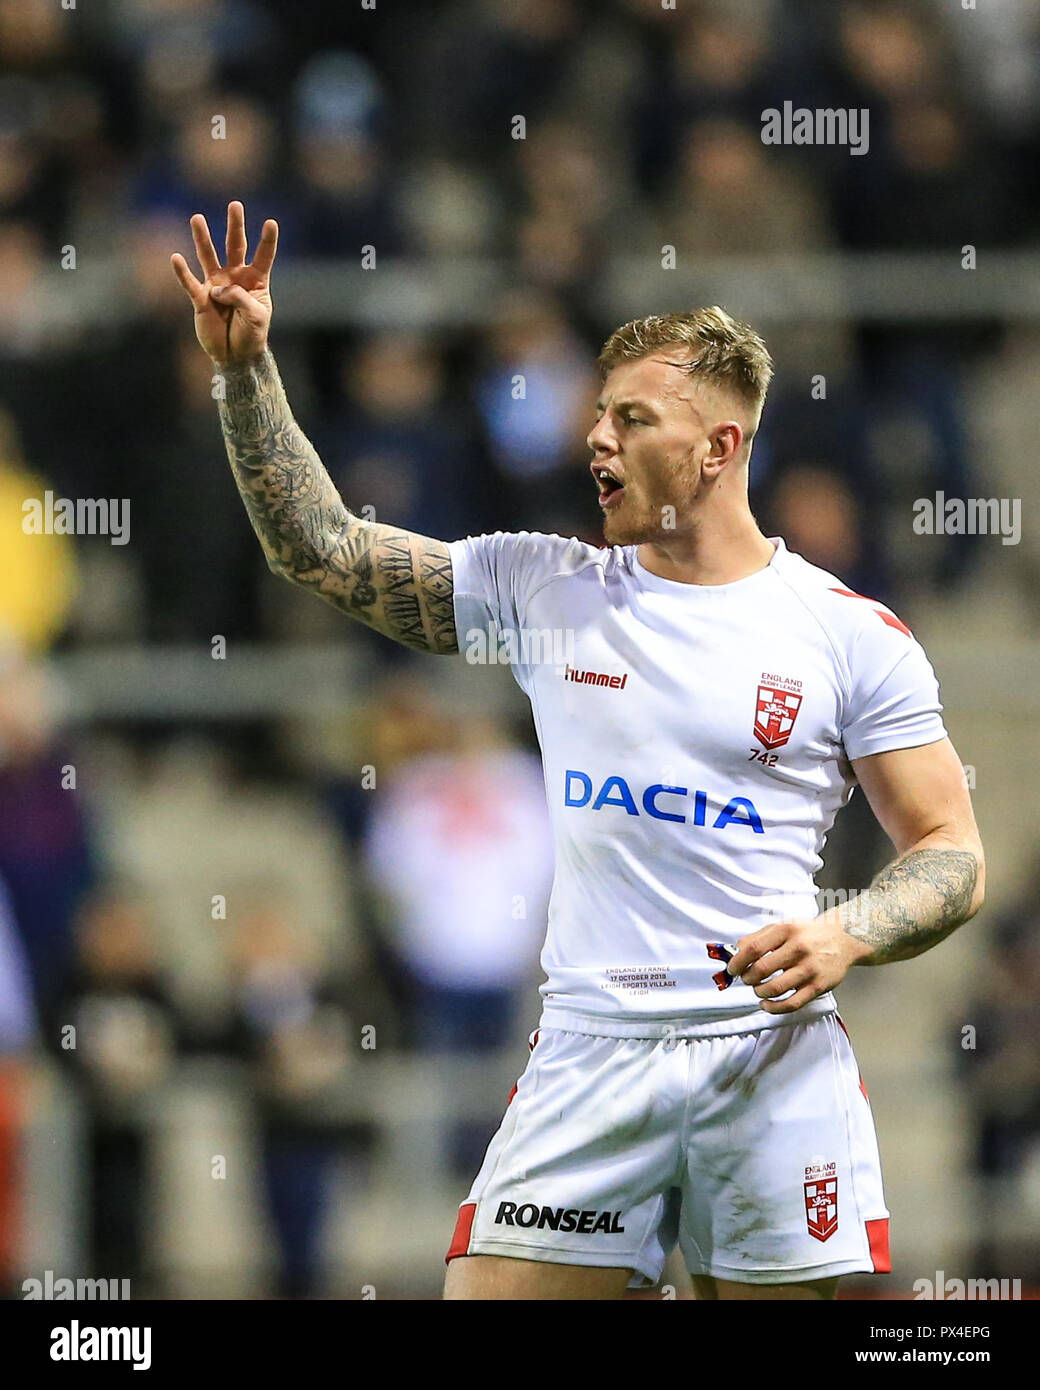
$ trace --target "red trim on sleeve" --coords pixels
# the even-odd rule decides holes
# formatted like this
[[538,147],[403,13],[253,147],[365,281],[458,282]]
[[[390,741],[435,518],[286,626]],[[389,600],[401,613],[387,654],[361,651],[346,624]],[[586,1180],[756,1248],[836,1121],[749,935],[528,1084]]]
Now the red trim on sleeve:
[[891,1273],[891,1265],[889,1245],[889,1218],[882,1218],[866,1222],[865,1226],[868,1238],[870,1255],[872,1260],[874,1273]]
[[464,1203],[460,1206],[456,1225],[451,1244],[445,1258],[445,1264],[453,1259],[467,1254],[470,1241],[471,1231],[476,1209],[476,1203]]
[[[907,636],[912,638],[912,632],[904,623],[888,610],[876,607],[874,611],[886,624],[898,630]],[[854,597],[872,603],[878,602],[854,591],[841,588],[832,588],[831,591],[843,596]]]

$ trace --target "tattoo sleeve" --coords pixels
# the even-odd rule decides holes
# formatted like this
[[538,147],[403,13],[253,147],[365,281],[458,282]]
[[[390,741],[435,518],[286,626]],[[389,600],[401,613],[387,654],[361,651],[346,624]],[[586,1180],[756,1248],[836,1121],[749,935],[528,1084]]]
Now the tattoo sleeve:
[[404,645],[433,653],[450,653],[459,650],[454,621],[451,559],[447,544],[400,529],[364,520],[348,510],[314,449],[292,416],[273,356],[269,351],[251,363],[220,368],[225,388],[218,408],[227,451],[236,483],[271,570],[320,595],[342,611]]
[[965,850],[925,848],[910,852],[879,872],[867,891],[839,909],[845,933],[873,947],[873,955],[863,963],[882,964],[911,958],[935,946],[972,915],[972,905],[980,866],[975,855]]

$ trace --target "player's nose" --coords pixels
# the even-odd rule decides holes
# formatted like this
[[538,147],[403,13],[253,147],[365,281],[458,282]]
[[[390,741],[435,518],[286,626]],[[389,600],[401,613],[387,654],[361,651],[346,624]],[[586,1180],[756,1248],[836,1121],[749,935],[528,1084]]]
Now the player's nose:
[[587,436],[586,441],[588,447],[596,454],[603,452],[612,452],[615,446],[615,442],[606,424],[606,417],[602,416],[594,425]]

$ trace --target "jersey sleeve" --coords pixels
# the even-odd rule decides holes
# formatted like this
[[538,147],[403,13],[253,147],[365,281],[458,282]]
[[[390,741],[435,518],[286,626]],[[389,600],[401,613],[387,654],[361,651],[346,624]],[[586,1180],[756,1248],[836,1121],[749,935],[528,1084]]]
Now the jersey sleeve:
[[524,626],[527,604],[531,596],[549,580],[574,568],[584,557],[595,552],[581,542],[554,535],[527,532],[497,533],[466,538],[449,544],[453,570],[454,612],[460,653],[478,652],[494,633],[500,638],[511,633],[518,637]]
[[850,659],[851,691],[842,728],[843,743],[849,760],[879,753],[927,745],[946,737],[937,679],[923,649],[906,627],[879,605],[873,604],[873,611],[864,617],[854,640]]

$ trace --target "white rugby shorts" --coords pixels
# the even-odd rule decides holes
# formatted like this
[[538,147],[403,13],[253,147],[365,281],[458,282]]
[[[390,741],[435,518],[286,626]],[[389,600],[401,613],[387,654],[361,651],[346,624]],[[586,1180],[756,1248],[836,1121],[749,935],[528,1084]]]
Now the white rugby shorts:
[[888,1221],[872,1114],[847,1031],[836,1012],[814,1019],[723,1036],[657,1039],[614,1038],[543,1027],[532,1036],[532,1054],[465,1202],[446,1258],[485,1254],[569,1264],[632,1269],[632,1287],[659,1282],[666,1255],[678,1244],[690,1273],[753,1284],[796,1282],[858,1272],[889,1272]]

